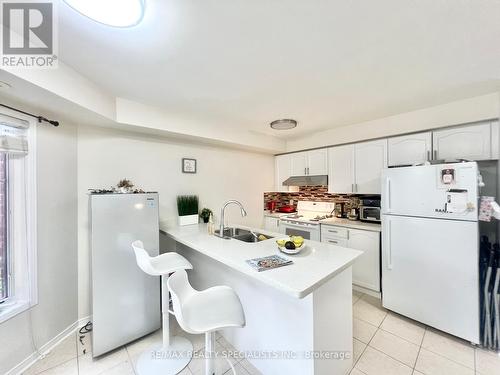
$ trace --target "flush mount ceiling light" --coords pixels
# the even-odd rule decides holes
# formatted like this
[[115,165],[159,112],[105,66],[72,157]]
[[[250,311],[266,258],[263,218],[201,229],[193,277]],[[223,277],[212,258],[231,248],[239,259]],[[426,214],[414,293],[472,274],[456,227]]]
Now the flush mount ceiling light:
[[83,15],[93,20],[106,25],[116,27],[131,27],[140,23],[144,15],[145,5],[145,0],[64,0],[69,6]]
[[273,129],[278,130],[287,130],[295,128],[297,125],[297,121],[292,119],[280,119],[274,121],[270,123],[270,127]]

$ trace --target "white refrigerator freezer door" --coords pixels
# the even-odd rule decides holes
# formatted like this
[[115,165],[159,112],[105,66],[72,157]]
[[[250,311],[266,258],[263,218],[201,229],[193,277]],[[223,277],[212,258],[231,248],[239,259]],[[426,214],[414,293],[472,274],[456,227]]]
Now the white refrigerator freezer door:
[[157,256],[159,252],[158,194],[113,194],[111,195],[90,195],[91,221],[92,312],[93,328],[93,357],[98,356],[132,341],[158,329],[161,327],[160,310],[160,278],[147,275],[138,267],[131,244],[134,240],[141,240],[151,256]]
[[[457,220],[477,221],[478,215],[478,171],[476,162],[460,163],[394,168],[384,169],[382,175],[382,198],[381,205],[382,213],[387,214],[422,217],[430,217]],[[453,178],[443,172],[448,169],[453,171]],[[452,182],[446,185],[443,181]]]
[[391,310],[441,330],[475,343],[479,342],[478,224],[473,222],[404,217],[400,216],[383,215],[382,220],[383,231],[382,246],[382,276],[383,306]]

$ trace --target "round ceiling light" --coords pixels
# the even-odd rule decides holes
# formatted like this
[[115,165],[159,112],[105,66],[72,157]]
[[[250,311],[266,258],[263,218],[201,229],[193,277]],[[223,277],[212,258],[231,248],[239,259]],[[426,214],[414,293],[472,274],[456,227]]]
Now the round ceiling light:
[[294,128],[297,127],[297,121],[292,119],[280,119],[274,121],[270,123],[270,127],[273,129],[278,130],[289,130]]
[[145,5],[145,0],[64,0],[69,6],[83,15],[93,20],[106,25],[116,27],[131,27],[140,23],[144,15]]

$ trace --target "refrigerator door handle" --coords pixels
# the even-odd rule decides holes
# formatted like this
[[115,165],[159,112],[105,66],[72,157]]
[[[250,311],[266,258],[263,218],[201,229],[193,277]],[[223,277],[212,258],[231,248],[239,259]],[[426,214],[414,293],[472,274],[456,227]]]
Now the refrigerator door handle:
[[386,181],[386,198],[387,196],[386,208],[387,212],[390,212],[391,210],[391,182],[390,178],[387,178]]
[[387,222],[387,243],[386,253],[387,259],[387,268],[388,270],[392,270],[393,269],[392,256],[391,236],[391,222],[390,218]]

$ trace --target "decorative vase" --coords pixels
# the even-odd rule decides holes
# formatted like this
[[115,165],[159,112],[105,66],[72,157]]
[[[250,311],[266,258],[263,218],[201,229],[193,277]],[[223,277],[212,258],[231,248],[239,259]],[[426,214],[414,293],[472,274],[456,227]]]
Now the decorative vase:
[[179,216],[178,220],[179,226],[191,225],[198,224],[198,218],[199,218],[198,214],[195,214],[193,215]]

